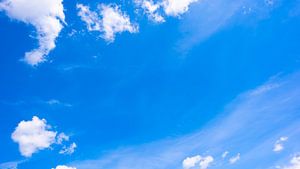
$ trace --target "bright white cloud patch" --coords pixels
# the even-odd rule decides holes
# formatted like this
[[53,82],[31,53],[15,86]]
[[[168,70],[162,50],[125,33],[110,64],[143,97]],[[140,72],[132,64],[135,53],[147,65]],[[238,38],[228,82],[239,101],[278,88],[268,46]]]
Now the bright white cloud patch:
[[203,157],[199,155],[191,157],[187,157],[182,163],[183,169],[190,169],[196,166],[197,165],[201,166],[200,167],[200,169],[207,169],[209,166],[213,161],[214,160],[212,156],[209,156]]
[[77,148],[77,147],[76,143],[72,143],[69,147],[65,146],[63,148],[59,153],[62,154],[69,154],[69,155],[74,153],[76,148]]
[[51,168],[54,169],[77,169],[74,167],[69,167],[64,165],[60,165],[55,168]]
[[144,12],[148,17],[151,20],[158,23],[165,22],[165,21],[164,17],[160,14],[159,10],[161,7],[161,3],[154,3],[153,0],[136,0],[135,3],[144,10]]
[[39,119],[38,117],[34,116],[31,121],[21,121],[18,125],[15,130],[12,134],[12,139],[19,144],[19,149],[22,155],[26,157],[29,157],[34,153],[40,150],[41,150],[51,147],[49,146],[55,142],[56,132],[52,131],[50,131],[51,127],[51,126],[47,125],[47,123],[45,119]]
[[121,11],[119,6],[111,4],[107,5],[103,4],[98,5],[99,13],[99,14],[90,10],[88,6],[85,6],[81,4],[78,4],[77,7],[79,10],[78,14],[85,23],[87,24],[88,30],[93,31],[99,31],[103,34],[100,36],[108,42],[113,42],[117,33],[121,33],[126,31],[131,33],[135,33],[138,32],[138,26],[132,24],[128,15]]
[[178,16],[188,11],[189,9],[190,4],[199,1],[197,0],[163,0],[163,5],[165,13],[170,16]]
[[240,153],[239,153],[235,156],[230,158],[229,161],[230,164],[234,164],[235,163],[239,160],[240,160]]
[[278,139],[274,145],[273,151],[275,152],[279,152],[283,150],[284,148],[283,143],[287,141],[288,139],[288,137],[281,137],[279,140]]
[[300,155],[297,155],[293,157],[290,162],[290,166],[283,167],[283,169],[300,169]]
[[37,32],[38,48],[34,49],[31,51],[26,53],[25,56],[24,61],[29,64],[34,66],[42,62],[46,61],[46,57],[49,53],[49,52],[55,48],[55,41],[63,27],[62,23],[64,22],[65,18],[64,12],[64,8],[62,2],[64,0],[29,0],[31,1],[25,0],[5,0],[0,3],[0,11],[4,10],[9,17],[23,22],[34,26]]

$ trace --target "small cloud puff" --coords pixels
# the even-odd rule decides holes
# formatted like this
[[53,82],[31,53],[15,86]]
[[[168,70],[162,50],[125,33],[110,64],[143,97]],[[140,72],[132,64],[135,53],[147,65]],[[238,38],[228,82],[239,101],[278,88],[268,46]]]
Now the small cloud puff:
[[62,150],[61,149],[59,153],[62,154],[68,154],[69,155],[74,153],[76,148],[77,148],[76,142],[75,144],[74,142],[68,147],[64,146]]
[[59,165],[55,168],[51,168],[54,169],[77,169],[74,167],[70,167],[63,165]]
[[284,148],[283,143],[287,141],[288,139],[288,137],[281,137],[280,139],[275,142],[273,150],[275,152],[279,152],[283,150]]
[[240,160],[240,153],[237,154],[237,155],[230,158],[229,161],[230,164],[233,164]]
[[200,168],[201,169],[207,169],[209,166],[214,160],[212,156],[209,156],[203,157],[199,155],[191,157],[187,157],[182,163],[183,169],[190,169],[194,167],[198,164],[199,164]]

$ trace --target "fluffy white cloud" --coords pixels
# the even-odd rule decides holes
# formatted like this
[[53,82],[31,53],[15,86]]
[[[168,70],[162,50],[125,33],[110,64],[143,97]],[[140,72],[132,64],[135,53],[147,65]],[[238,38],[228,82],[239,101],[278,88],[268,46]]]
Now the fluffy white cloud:
[[165,13],[170,16],[179,16],[184,13],[188,11],[189,9],[190,4],[199,1],[197,0],[163,0],[163,4],[162,4],[164,8]]
[[281,137],[280,139],[275,142],[273,150],[275,152],[279,152],[283,150],[284,149],[283,142],[287,141],[288,139],[288,137]]
[[240,160],[240,153],[239,153],[235,156],[230,158],[229,161],[230,164],[234,164],[235,163],[239,160]]
[[154,3],[153,0],[135,0],[135,3],[144,10],[144,12],[148,17],[151,20],[158,23],[165,22],[165,21],[164,17],[160,14],[159,10],[161,7],[161,3]]
[[29,157],[34,153],[40,150],[42,150],[46,148],[49,148],[51,144],[55,143],[56,132],[52,131],[51,130],[50,132],[51,126],[47,125],[47,123],[45,119],[39,119],[38,117],[34,116],[31,121],[21,121],[18,125],[15,130],[12,134],[12,139],[19,144],[19,149],[22,155],[26,157]]
[[4,10],[9,17],[23,22],[34,26],[37,32],[37,37],[39,44],[38,48],[34,49],[31,51],[26,53],[24,60],[27,63],[31,65],[36,65],[42,62],[46,61],[46,57],[49,53],[49,52],[55,48],[55,41],[63,27],[63,23],[65,19],[64,8],[62,2],[64,0],[29,0],[31,1],[25,0],[3,0],[0,4],[0,11]]
[[189,169],[195,167],[198,163],[200,167],[200,169],[207,169],[209,166],[214,160],[212,156],[209,156],[203,157],[199,155],[196,156],[191,157],[187,157],[182,163],[183,168],[185,169]]
[[62,154],[72,154],[76,151],[75,150],[77,147],[76,143],[72,143],[69,147],[65,146],[64,146],[62,150],[61,149],[59,153]]
[[77,169],[74,167],[69,167],[64,165],[60,165],[55,168],[51,168],[54,169]]
[[283,169],[300,169],[300,155],[297,155],[293,157],[290,162],[291,163],[290,166],[283,167]]
[[88,6],[85,6],[81,4],[78,4],[77,7],[79,10],[78,14],[85,23],[87,24],[88,30],[93,31],[99,31],[103,34],[100,36],[108,42],[113,42],[117,33],[121,33],[126,31],[131,33],[135,33],[138,32],[138,26],[131,23],[128,15],[121,11],[119,6],[112,4],[107,5],[103,4],[98,5],[99,13],[99,14],[90,10]]

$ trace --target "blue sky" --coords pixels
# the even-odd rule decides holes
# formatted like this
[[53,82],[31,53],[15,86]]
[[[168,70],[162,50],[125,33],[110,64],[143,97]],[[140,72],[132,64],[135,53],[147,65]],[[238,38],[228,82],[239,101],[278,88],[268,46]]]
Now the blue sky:
[[81,0],[73,1],[51,0],[0,0],[0,56],[0,126],[0,169],[33,169],[37,168],[54,169],[208,169],[233,169],[237,168],[262,169],[299,169],[300,165],[300,89],[300,0],[266,0],[169,0],[95,1]]

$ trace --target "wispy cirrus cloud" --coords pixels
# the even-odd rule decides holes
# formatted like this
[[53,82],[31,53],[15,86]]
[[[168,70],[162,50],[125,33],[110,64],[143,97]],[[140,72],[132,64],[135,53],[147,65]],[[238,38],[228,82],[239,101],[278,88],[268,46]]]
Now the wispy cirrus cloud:
[[[300,135],[300,130],[294,130],[300,127],[300,119],[299,115],[300,105],[300,91],[299,87],[300,81],[300,73],[296,73],[285,77],[272,79],[272,80],[254,90],[242,94],[227,106],[223,114],[206,126],[201,127],[199,131],[195,133],[177,138],[163,140],[139,146],[120,148],[96,159],[79,161],[72,163],[79,169],[83,169],[87,168],[92,169],[115,169],[120,168],[127,169],[145,169],[168,168],[181,169],[183,160],[196,154],[200,154],[202,157],[211,156],[214,160],[208,168],[215,169],[219,168],[228,169],[240,168],[251,169],[258,167],[269,168],[277,164],[281,164],[285,165],[291,154],[295,153],[300,150],[300,145],[296,142]],[[286,151],[279,156],[273,152],[274,140],[283,135],[289,136],[289,144],[286,145]],[[222,154],[227,150],[231,153],[226,153],[225,157],[230,155],[231,161],[226,158],[222,158]],[[281,84],[281,85],[263,90],[264,86],[272,86],[272,84]],[[267,157],[269,160],[263,160]]]

